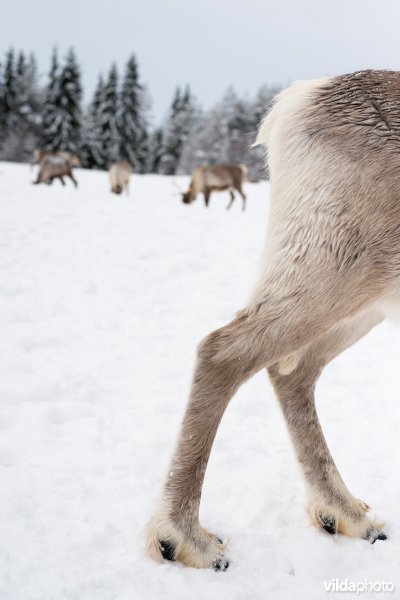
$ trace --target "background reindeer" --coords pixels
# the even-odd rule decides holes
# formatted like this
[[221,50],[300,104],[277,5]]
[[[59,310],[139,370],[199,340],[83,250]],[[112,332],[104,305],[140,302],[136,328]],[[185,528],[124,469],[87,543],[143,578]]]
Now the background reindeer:
[[51,151],[44,149],[34,149],[31,165],[38,165],[47,157],[60,156],[70,160],[73,166],[79,166],[80,162],[79,158],[74,154],[70,152],[61,150],[55,151]]
[[326,444],[316,413],[314,398],[315,383],[325,365],[382,320],[400,301],[400,72],[365,71],[343,76],[297,83],[280,94],[274,107],[263,123],[256,142],[267,145],[271,178],[271,208],[264,262],[258,284],[247,306],[227,325],[207,336],[200,344],[190,397],[178,442],[158,509],[148,527],[148,550],[154,558],[180,561],[190,566],[226,569],[229,562],[224,556],[221,540],[200,527],[199,508],[203,481],[213,441],[223,414],[231,398],[242,383],[259,370],[267,368],[288,426],[306,482],[312,523],[332,534],[337,532],[374,542],[387,537],[368,513],[368,505],[354,497],[343,482]]
[[79,158],[76,155],[64,152],[59,153],[45,153],[40,162],[37,178],[35,184],[44,183],[51,183],[56,178],[60,179],[62,185],[65,185],[64,177],[67,176],[71,179],[76,187],[79,185],[73,175],[72,168],[80,164]]
[[227,207],[228,210],[232,205],[235,198],[234,189],[240,194],[243,202],[242,209],[245,210],[246,197],[243,192],[242,188],[243,180],[247,173],[247,168],[243,165],[221,165],[199,166],[193,171],[188,191],[182,194],[182,199],[184,203],[189,204],[195,200],[198,194],[203,192],[205,205],[208,208],[210,196],[212,191],[224,191],[229,190],[231,199]]
[[111,165],[109,169],[109,176],[111,184],[111,191],[116,194],[121,194],[125,188],[127,195],[129,192],[129,182],[130,176],[133,172],[132,166],[127,162],[123,161],[119,161]]

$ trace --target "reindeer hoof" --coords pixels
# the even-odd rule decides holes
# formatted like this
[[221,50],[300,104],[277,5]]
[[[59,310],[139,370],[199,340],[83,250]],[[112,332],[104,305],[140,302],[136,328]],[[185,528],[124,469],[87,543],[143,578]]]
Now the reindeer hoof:
[[[361,538],[372,544],[374,544],[376,540],[387,540],[387,535],[379,528],[380,525],[368,523],[366,528],[364,523],[364,528],[362,529],[362,524],[359,530],[358,536],[352,533],[352,536]],[[328,533],[332,535],[339,533],[347,533],[346,529],[343,526],[344,521],[342,520],[340,525],[335,517],[329,513],[325,514],[319,513],[318,518],[319,525]]]
[[362,539],[364,539],[370,543],[373,544],[378,540],[385,540],[387,539],[387,535],[383,532],[375,527],[371,527],[365,534]]
[[221,538],[209,532],[198,524],[193,525],[188,532],[179,528],[165,517],[164,511],[160,515],[156,514],[149,522],[147,530],[147,551],[150,556],[159,562],[165,561],[180,562],[187,566],[197,568],[211,568],[217,571],[225,571],[229,565],[229,561],[224,555],[225,544]]
[[321,523],[322,528],[330,534],[333,535],[337,533],[337,530],[336,521],[334,517],[330,515],[319,515],[320,525]]
[[230,562],[227,558],[223,557],[218,557],[213,563],[212,567],[214,571],[225,571],[228,569]]
[[173,544],[169,541],[164,540],[159,542],[159,548],[163,559],[170,561],[175,561],[175,545]]

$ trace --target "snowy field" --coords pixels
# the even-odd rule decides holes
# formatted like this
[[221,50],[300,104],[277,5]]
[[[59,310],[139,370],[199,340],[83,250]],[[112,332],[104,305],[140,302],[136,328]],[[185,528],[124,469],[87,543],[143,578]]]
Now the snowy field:
[[230,568],[226,573],[190,569],[169,563],[158,565],[145,556],[143,531],[161,488],[185,406],[197,343],[209,331],[226,323],[245,302],[255,277],[264,237],[268,210],[268,184],[246,184],[248,211],[242,214],[239,201],[227,212],[228,194],[212,196],[209,211],[199,199],[192,207],[181,204],[168,177],[134,176],[129,197],[110,195],[106,173],[77,171],[78,191],[70,185],[33,186],[29,166],[0,163],[0,304],[1,308],[0,513],[0,600],[182,600],[195,599],[220,600],[319,599],[330,596],[323,587],[333,579],[395,583],[398,592],[379,596],[400,597],[400,330],[386,322],[333,362],[324,373],[317,387],[319,413],[328,442],[339,469],[353,494],[367,501],[384,521],[389,540],[371,545],[364,541],[330,536],[309,526],[303,484],[281,413],[264,372],[255,377],[234,397],[217,436],[205,482],[201,513],[202,523],[216,533],[229,539]]

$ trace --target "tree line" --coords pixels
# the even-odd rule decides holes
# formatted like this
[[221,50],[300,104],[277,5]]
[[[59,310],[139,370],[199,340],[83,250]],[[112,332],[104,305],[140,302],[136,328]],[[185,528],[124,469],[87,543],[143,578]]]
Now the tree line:
[[80,65],[72,48],[60,62],[57,50],[53,51],[46,85],[41,84],[36,59],[33,53],[27,55],[9,48],[0,64],[0,160],[29,161],[34,149],[40,147],[51,151],[64,150],[77,154],[83,167],[104,169],[117,160],[127,160],[138,173],[182,174],[191,172],[198,164],[245,163],[252,177],[256,178],[263,173],[263,155],[256,149],[251,148],[257,128],[280,86],[262,86],[252,99],[239,97],[233,88],[229,88],[222,99],[214,106],[206,110],[202,109],[189,86],[177,88],[166,116],[158,127],[152,127],[150,115],[151,103],[149,94],[140,77],[138,64],[135,55],[130,56],[121,77],[114,63],[105,76],[100,75],[91,101],[84,108]]

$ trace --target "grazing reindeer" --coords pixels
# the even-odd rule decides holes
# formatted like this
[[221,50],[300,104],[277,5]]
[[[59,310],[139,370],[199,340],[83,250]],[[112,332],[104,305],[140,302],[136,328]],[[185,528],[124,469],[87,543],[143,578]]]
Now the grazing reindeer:
[[153,558],[177,560],[194,567],[211,567],[224,570],[228,565],[219,538],[208,533],[199,523],[199,506],[204,475],[214,438],[226,407],[239,386],[260,369],[267,368],[283,411],[306,482],[309,499],[309,513],[314,524],[332,534],[337,532],[373,542],[387,538],[368,514],[368,506],[350,493],[337,470],[324,438],[317,416],[314,399],[315,382],[326,364],[364,335],[400,305],[400,72],[364,71],[347,75],[297,83],[281,93],[260,129],[257,142],[267,145],[271,178],[271,207],[264,264],[259,282],[247,306],[227,325],[207,336],[200,345],[189,402],[158,510],[148,527],[148,549]]
[[129,182],[130,176],[133,172],[132,166],[127,162],[123,161],[119,161],[111,165],[109,169],[109,174],[111,185],[111,191],[116,194],[121,194],[124,189],[126,189],[127,196],[129,193]]
[[38,165],[42,162],[44,158],[48,157],[57,156],[61,156],[68,159],[72,162],[73,166],[80,166],[80,160],[76,155],[69,152],[60,150],[58,151],[51,151],[44,149],[35,149],[33,152],[33,156],[31,165]]
[[232,205],[235,199],[234,190],[238,191],[242,198],[243,204],[241,209],[245,210],[246,197],[242,190],[243,180],[247,173],[247,168],[243,165],[221,165],[199,166],[193,171],[188,191],[182,194],[182,199],[185,204],[190,204],[195,200],[198,194],[203,192],[205,205],[208,208],[210,196],[212,191],[222,191],[229,190],[231,199],[227,207],[228,210]]
[[[53,179],[57,178],[61,180],[62,185],[65,185],[64,176],[68,176],[73,182],[76,188],[78,184],[72,173],[72,168],[80,164],[79,158],[75,155],[67,153],[57,154],[45,154],[40,163],[39,170],[35,184],[44,183],[52,183]],[[68,154],[68,156],[63,155]]]

